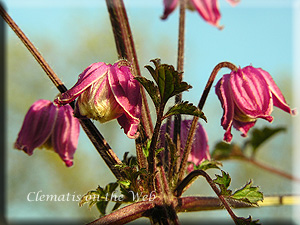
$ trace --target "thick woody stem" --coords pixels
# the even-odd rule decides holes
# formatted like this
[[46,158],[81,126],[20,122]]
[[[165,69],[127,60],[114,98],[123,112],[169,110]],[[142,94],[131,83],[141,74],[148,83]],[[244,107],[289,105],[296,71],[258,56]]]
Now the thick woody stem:
[[[194,117],[192,123],[188,136],[184,151],[179,170],[179,181],[181,181],[182,180],[184,175],[187,168],[187,163],[188,155],[190,154],[194,137],[196,131],[197,125],[196,127],[199,118],[198,117]],[[233,64],[229,62],[222,62],[218,64],[217,64],[213,70],[206,85],[202,95],[199,102],[198,107],[201,111],[202,110],[206,100],[209,92],[216,77],[220,69],[224,68],[228,68],[232,70],[233,71],[237,71],[237,67]]]
[[[114,166],[117,164],[121,164],[120,160],[113,151],[109,145],[98,130],[90,120],[86,119],[82,120],[79,120],[84,130],[94,145],[96,149],[103,159],[108,166],[116,177],[117,178],[121,178],[122,176],[119,170]],[[0,13],[3,18],[20,39],[23,43],[40,65],[54,84],[58,90],[62,93],[68,90],[67,89],[62,82],[55,73],[36,48],[8,14],[0,3]],[[74,108],[74,104],[70,104],[73,108]]]

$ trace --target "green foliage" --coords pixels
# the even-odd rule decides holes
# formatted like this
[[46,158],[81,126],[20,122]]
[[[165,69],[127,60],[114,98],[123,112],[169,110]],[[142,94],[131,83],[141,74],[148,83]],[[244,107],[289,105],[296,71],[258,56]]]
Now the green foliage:
[[208,169],[220,169],[221,166],[222,168],[222,163],[218,161],[210,160],[206,160],[202,161],[199,165],[195,165],[194,163],[194,170],[204,170],[204,171]]
[[211,156],[216,160],[223,160],[231,158],[241,158],[245,157],[240,147],[237,145],[233,143],[231,144],[226,143],[222,141],[215,145],[214,149],[212,152]]
[[149,94],[153,101],[157,111],[158,111],[158,106],[161,104],[165,105],[168,100],[175,95],[192,88],[189,84],[181,81],[181,75],[176,71],[172,65],[161,64],[159,59],[155,59],[150,61],[156,66],[154,68],[148,65],[145,66],[155,81],[156,85],[151,81],[150,81],[145,78],[136,78],[145,88]]
[[273,128],[267,127],[265,127],[261,129],[254,128],[252,131],[250,139],[246,142],[245,141],[245,145],[250,145],[252,148],[253,154],[255,154],[258,148],[266,141],[278,133],[287,130],[283,127]]
[[164,115],[163,119],[164,119],[172,115],[181,114],[185,114],[199,117],[203,119],[207,122],[207,120],[203,112],[197,107],[187,101],[185,101],[177,104],[170,108],[166,114]]
[[249,218],[237,217],[235,223],[236,221],[238,225],[260,225],[260,224],[259,220],[252,220],[251,216],[247,217]]
[[247,203],[253,205],[257,205],[257,202],[263,200],[263,193],[258,190],[260,188],[252,186],[252,181],[250,181],[243,187],[237,190],[232,194],[232,190],[229,189],[229,187],[231,182],[231,178],[227,172],[222,171],[222,176],[216,175],[217,178],[213,180],[215,183],[219,185],[221,191],[221,195],[228,197],[235,200]]
[[138,80],[141,85],[145,88],[152,100],[155,106],[156,110],[159,108],[161,102],[160,95],[158,87],[154,84],[154,82],[147,79],[143,77],[137,77],[134,79]]
[[222,176],[218,175],[216,175],[216,179],[213,180],[215,183],[219,185],[221,191],[221,195],[228,196],[230,196],[232,192],[232,191],[228,189],[230,185],[231,181],[231,178],[228,173],[227,173],[222,170]]
[[256,205],[258,201],[262,201],[263,199],[263,193],[258,190],[259,188],[257,187],[253,187],[252,185],[252,181],[250,180],[245,186],[238,190],[234,192],[234,194],[230,196],[231,198],[242,201],[248,203]]
[[108,183],[104,189],[102,187],[98,186],[96,190],[90,191],[82,197],[80,203],[79,201],[79,206],[83,206],[86,203],[88,203],[90,208],[95,205],[96,205],[101,215],[105,215],[107,206],[113,194],[118,186],[118,183],[114,182],[116,183]]

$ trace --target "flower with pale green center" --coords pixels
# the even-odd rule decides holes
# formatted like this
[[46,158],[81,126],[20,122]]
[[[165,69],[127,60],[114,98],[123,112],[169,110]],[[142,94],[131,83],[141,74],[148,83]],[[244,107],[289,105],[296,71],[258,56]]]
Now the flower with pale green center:
[[130,138],[136,138],[138,135],[138,126],[140,121],[142,98],[141,98],[139,81],[135,80],[131,72],[131,68],[126,60],[121,60],[112,65],[101,62],[92,64],[81,73],[77,82],[71,89],[64,93],[55,100],[56,103],[61,105],[69,103],[76,99],[78,97],[75,108],[75,115],[80,118],[84,118],[85,117],[97,120],[101,123],[116,119],[123,129],[126,135]]
[[259,68],[255,68],[251,66],[246,66],[248,67],[240,68],[236,71],[233,71],[229,74],[225,74],[218,82],[215,90],[224,111],[221,121],[221,125],[226,131],[224,135],[224,141],[228,142],[232,141],[231,126],[242,132],[242,136],[246,137],[250,128],[254,126],[258,118],[266,119],[269,123],[273,121],[271,114],[273,110],[273,105],[292,115],[296,115],[296,110],[291,110],[291,109],[286,102],[284,97],[280,90],[273,80],[269,73]]
[[31,106],[26,115],[23,124],[16,141],[14,147],[25,152],[29,155],[32,155],[35,148],[42,148],[53,149],[58,154],[68,167],[73,166],[73,156],[77,147],[80,128],[78,119],[73,116],[73,110],[70,105],[59,106],[48,100],[41,99],[37,101]]

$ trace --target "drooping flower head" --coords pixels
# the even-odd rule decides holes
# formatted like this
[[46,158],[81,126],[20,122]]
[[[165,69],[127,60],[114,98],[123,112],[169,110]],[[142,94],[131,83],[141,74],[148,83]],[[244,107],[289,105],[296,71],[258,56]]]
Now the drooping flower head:
[[[221,17],[219,10],[218,0],[188,0],[188,4],[189,8],[196,10],[201,16],[204,20],[210,24],[219,28],[223,27],[219,25],[219,21]],[[179,0],[164,0],[164,12],[162,17],[160,18],[164,19],[168,19],[166,18],[174,11],[177,6],[179,2]],[[233,6],[234,6],[239,3],[240,0],[226,0]]]
[[223,116],[221,120],[221,124],[226,131],[224,137],[224,141],[230,142],[232,138],[231,129],[232,126],[242,132],[242,136],[247,136],[249,129],[255,125],[257,119],[262,118],[272,123],[273,118],[271,114],[273,110],[273,105],[294,116],[297,110],[291,110],[287,104],[283,95],[273,80],[269,73],[259,68],[255,68],[251,66],[246,66],[248,67],[240,68],[236,71],[233,71],[229,74],[225,74],[218,82],[215,90],[224,111]]
[[97,120],[102,123],[115,119],[117,119],[119,123],[124,130],[125,134],[130,138],[136,138],[138,135],[137,131],[140,120],[141,108],[142,101],[140,91],[140,86],[138,81],[134,79],[127,61],[123,60],[120,60],[113,65],[100,62],[92,64],[81,73],[77,82],[71,89],[64,93],[55,100],[56,103],[61,104],[66,104],[71,102],[78,97],[75,110],[75,115],[79,117],[85,117]]
[[47,148],[52,149],[58,154],[68,167],[73,166],[73,156],[77,147],[80,128],[78,119],[73,116],[73,109],[68,105],[59,107],[48,100],[37,100],[30,108],[25,117],[23,124],[16,141],[14,147],[25,152],[29,155],[32,155],[35,148]]
[[[191,152],[188,157],[188,162],[191,162],[198,166],[203,160],[210,159],[209,147],[208,142],[208,137],[206,132],[200,123],[198,122],[194,139],[192,146]],[[192,120],[188,119],[181,121],[180,144],[181,142],[181,156],[182,156],[187,139],[188,135],[192,122]],[[167,127],[167,123],[163,124],[160,131],[159,144],[160,147],[165,147],[165,138]],[[174,129],[174,121],[171,121],[170,128],[170,133],[169,133],[171,138],[173,137]],[[191,164],[187,167],[189,172],[193,171],[193,164]]]

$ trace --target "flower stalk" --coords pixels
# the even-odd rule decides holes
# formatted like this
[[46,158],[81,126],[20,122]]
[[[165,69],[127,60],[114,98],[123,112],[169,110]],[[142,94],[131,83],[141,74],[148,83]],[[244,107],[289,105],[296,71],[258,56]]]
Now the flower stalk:
[[[85,119],[83,120],[79,120],[82,127],[93,144],[98,152],[101,156],[116,178],[121,178],[122,176],[119,170],[114,166],[117,164],[121,164],[121,161],[113,151],[107,142],[104,138],[99,131],[89,119]],[[64,86],[62,82],[46,61],[42,56],[37,49],[32,43],[9,15],[3,7],[0,2],[0,13],[3,18],[20,39],[33,56],[37,61],[53,83],[60,92],[63,93],[69,90]],[[70,104],[74,110],[74,104],[70,103]]]

